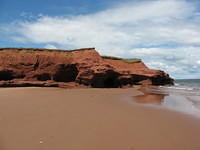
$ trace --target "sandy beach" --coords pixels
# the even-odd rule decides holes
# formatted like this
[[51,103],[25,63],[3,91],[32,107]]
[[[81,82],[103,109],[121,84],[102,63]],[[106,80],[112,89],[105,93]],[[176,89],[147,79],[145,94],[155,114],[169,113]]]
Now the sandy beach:
[[[49,88],[0,88],[0,149],[3,150],[200,150],[200,119],[192,116],[169,110],[143,106],[132,101],[132,97],[142,93],[133,88],[125,89],[71,89]],[[155,103],[159,103],[158,99]]]

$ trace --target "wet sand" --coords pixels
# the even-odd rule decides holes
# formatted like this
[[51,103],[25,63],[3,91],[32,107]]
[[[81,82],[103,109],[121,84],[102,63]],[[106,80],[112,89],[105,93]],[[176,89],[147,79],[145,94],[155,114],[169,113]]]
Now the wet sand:
[[200,119],[186,115],[177,112],[154,108],[132,103],[131,100],[134,95],[141,94],[135,89],[69,89],[47,88],[4,88],[0,90],[0,150],[200,150]]

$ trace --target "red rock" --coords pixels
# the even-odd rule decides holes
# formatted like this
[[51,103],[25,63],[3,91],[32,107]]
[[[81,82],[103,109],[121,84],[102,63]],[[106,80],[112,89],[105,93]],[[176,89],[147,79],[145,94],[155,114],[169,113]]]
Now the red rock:
[[170,78],[169,75],[162,71],[158,70],[151,70],[142,62],[129,63],[122,60],[115,60],[106,58],[102,58],[94,48],[88,48],[77,50],[70,51],[56,50],[39,49],[25,48],[2,48],[0,51],[0,86],[7,87],[24,86],[59,87],[93,87],[97,88],[110,87],[120,87],[130,85],[128,86],[139,84],[147,84],[158,85],[173,84],[173,79]]

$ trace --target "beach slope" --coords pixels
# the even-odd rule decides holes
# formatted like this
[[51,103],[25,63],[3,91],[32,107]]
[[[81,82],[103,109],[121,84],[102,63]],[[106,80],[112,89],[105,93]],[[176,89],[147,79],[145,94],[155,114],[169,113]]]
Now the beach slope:
[[5,88],[0,90],[1,99],[0,100],[0,149],[3,150],[200,150],[200,120],[175,112],[147,107],[132,103],[132,96],[139,94],[140,92],[133,88],[125,89],[69,89],[47,88]]

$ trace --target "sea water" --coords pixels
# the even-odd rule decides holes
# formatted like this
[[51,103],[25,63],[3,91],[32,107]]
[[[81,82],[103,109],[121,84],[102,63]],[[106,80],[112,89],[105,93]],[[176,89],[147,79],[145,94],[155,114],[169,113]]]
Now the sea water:
[[185,79],[183,80],[175,80],[175,84],[172,86],[162,86],[154,88],[149,89],[147,92],[149,92],[149,94],[156,94],[160,95],[161,94],[163,95],[163,99],[162,99],[160,104],[155,107],[160,107],[164,108],[169,109],[187,114],[189,114],[200,118],[200,79]]
[[183,90],[191,91],[197,94],[198,96],[200,93],[200,79],[178,79],[180,80],[175,80],[175,85],[172,87],[177,88],[183,88]]

